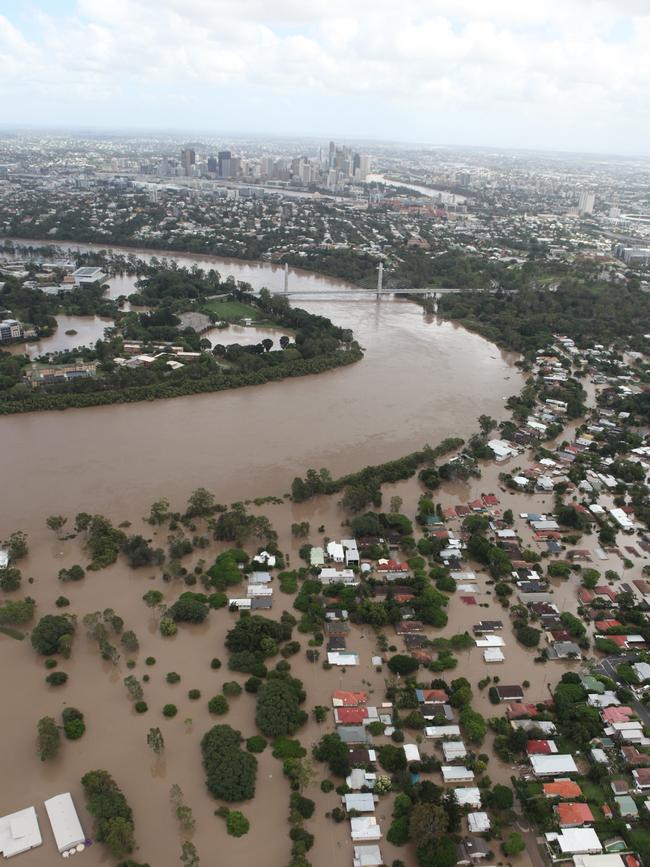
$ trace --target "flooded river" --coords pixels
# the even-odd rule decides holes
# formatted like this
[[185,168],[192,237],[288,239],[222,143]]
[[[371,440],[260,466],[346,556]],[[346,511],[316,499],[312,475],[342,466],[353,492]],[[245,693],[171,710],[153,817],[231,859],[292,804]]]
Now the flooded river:
[[[452,324],[423,314],[420,307],[405,301],[329,300],[300,301],[301,305],[352,329],[366,352],[363,362],[323,374],[226,392],[144,403],[3,417],[0,424],[5,486],[13,495],[0,501],[0,536],[19,526],[27,529],[51,513],[102,512],[114,518],[144,507],[163,494],[174,502],[201,484],[214,490],[222,502],[287,491],[293,477],[309,467],[327,467],[336,475],[369,464],[391,459],[451,435],[470,435],[481,412],[501,417],[504,398],[518,391],[522,381],[512,358],[482,338]],[[283,269],[263,264],[203,257],[178,256],[179,264],[214,267],[256,287],[282,288]],[[325,288],[355,288],[319,275],[292,271],[289,285],[306,293]]]

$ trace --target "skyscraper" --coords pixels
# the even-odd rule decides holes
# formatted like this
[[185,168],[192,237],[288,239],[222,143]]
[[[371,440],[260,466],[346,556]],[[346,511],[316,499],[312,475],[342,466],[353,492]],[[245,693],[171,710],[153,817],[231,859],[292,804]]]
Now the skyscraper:
[[359,174],[361,182],[365,182],[370,171],[371,164],[370,160],[370,156],[365,154],[360,154],[359,170]]
[[593,213],[595,202],[595,192],[583,191],[580,193],[578,209],[581,214],[589,214]]
[[232,156],[230,151],[223,151],[218,153],[219,171],[219,176],[222,178],[231,178],[231,158]]
[[216,174],[218,171],[218,160],[213,156],[209,156],[207,162],[207,168],[208,172]]
[[184,148],[181,152],[181,162],[184,174],[189,177],[192,173],[192,168],[196,162],[196,152],[191,148]]

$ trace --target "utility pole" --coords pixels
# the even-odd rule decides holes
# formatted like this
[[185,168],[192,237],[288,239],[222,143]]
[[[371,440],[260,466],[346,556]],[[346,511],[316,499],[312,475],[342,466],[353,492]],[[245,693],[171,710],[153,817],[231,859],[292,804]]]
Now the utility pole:
[[285,262],[284,271],[284,294],[288,294],[289,267],[287,262]]
[[377,291],[376,298],[379,302],[381,294],[383,285],[383,262],[380,261],[378,268]]

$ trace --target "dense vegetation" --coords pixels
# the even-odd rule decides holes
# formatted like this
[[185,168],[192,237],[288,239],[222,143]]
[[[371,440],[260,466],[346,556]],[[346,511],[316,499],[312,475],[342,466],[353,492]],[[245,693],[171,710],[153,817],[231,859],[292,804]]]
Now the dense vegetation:
[[[80,359],[98,364],[97,375],[31,387],[22,381],[26,360],[0,351],[0,414],[72,407],[83,407],[181,396],[255,385],[291,377],[319,373],[361,360],[363,354],[350,331],[334,325],[328,318],[291,307],[286,297],[273,296],[266,290],[254,295],[247,285],[226,281],[222,285],[217,273],[142,264],[137,265],[146,272],[139,282],[139,294],[131,300],[151,305],[149,312],[113,311],[115,327],[111,336],[97,342],[94,349],[85,348],[57,354],[55,362],[73,362]],[[218,306],[206,306],[207,299],[220,288],[254,318],[262,317],[294,332],[294,343],[284,336],[275,350],[271,339],[248,345],[217,345],[210,352],[210,344],[190,328],[183,328],[177,314],[183,311],[206,311],[214,322],[219,319]],[[115,359],[122,357],[124,341],[140,341],[147,351],[153,352],[155,343],[164,342],[181,346],[185,351],[200,352],[200,356],[172,370],[168,364],[174,355],[164,352],[150,365],[134,367],[116,364]],[[35,316],[26,296],[19,304],[14,304],[15,316],[22,312],[27,323]],[[50,298],[48,310],[57,313],[59,302]],[[20,289],[22,293],[43,296],[38,290]]]
[[207,787],[213,796],[230,802],[250,799],[254,796],[257,767],[257,760],[252,754],[241,749],[240,745],[242,740],[240,733],[227,725],[216,725],[205,734],[201,742],[201,747]]
[[87,807],[95,822],[95,835],[98,841],[104,843],[115,858],[124,857],[132,852],[135,846],[133,815],[124,795],[108,772],[101,770],[97,770],[86,773],[81,781],[85,794]]
[[328,495],[344,491],[343,505],[354,511],[359,511],[371,503],[377,506],[381,504],[381,484],[394,482],[412,477],[422,464],[431,464],[439,457],[458,448],[464,443],[461,438],[447,438],[434,448],[427,446],[402,458],[379,465],[369,466],[359,471],[333,480],[326,468],[319,471],[309,469],[304,478],[295,477],[291,489],[292,499],[296,502],[302,502],[320,494]]
[[639,290],[590,280],[565,279],[554,292],[538,288],[521,288],[516,294],[466,292],[443,295],[439,302],[439,311],[441,315],[459,322],[465,327],[508,349],[530,354],[551,342],[555,333],[565,334],[574,340],[578,346],[586,346],[594,342],[610,343],[620,337],[631,341],[633,348],[648,329],[647,324],[650,319],[650,297]]
[[306,695],[299,680],[290,678],[279,677],[271,679],[260,688],[257,694],[256,722],[262,733],[268,737],[279,737],[293,734],[306,722],[308,717],[306,712],[300,709],[300,704],[305,701]]

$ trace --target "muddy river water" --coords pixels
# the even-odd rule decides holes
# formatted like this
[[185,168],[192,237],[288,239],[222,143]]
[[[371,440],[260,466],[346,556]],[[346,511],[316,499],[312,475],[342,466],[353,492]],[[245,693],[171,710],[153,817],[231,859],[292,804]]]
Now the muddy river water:
[[[503,400],[522,386],[512,359],[478,336],[424,314],[408,302],[353,300],[353,286],[294,271],[290,282],[306,292],[335,285],[342,298],[300,301],[302,305],[352,329],[367,353],[361,363],[327,374],[217,394],[130,405],[0,418],[0,457],[4,481],[0,507],[0,540],[19,527],[29,533],[30,555],[21,565],[27,591],[37,599],[40,614],[56,611],[53,601],[63,592],[72,604],[65,610],[78,615],[112,606],[140,640],[135,676],[151,675],[144,694],[150,709],[142,717],[134,713],[121,680],[129,673],[123,656],[116,667],[103,661],[79,628],[71,659],[58,665],[71,676],[65,687],[47,688],[43,663],[28,644],[0,635],[2,703],[0,726],[4,748],[0,816],[34,803],[39,814],[45,845],[17,860],[26,867],[48,867],[58,861],[42,802],[60,791],[71,790],[87,834],[92,826],[83,804],[79,777],[92,768],[105,768],[114,775],[134,810],[139,849],[133,858],[154,867],[176,867],[182,842],[169,803],[169,786],[179,783],[196,818],[195,841],[203,867],[283,867],[289,862],[288,785],[268,748],[259,758],[256,799],[240,806],[251,822],[251,833],[237,841],[226,835],[223,821],[212,814],[218,805],[206,794],[198,744],[203,733],[216,722],[228,722],[246,737],[254,734],[254,697],[246,693],[232,700],[227,717],[210,717],[206,703],[229,680],[247,677],[209,666],[214,655],[225,660],[224,636],[235,617],[226,610],[214,611],[204,625],[182,627],[174,639],[163,639],[141,597],[148,588],[161,588],[170,602],[184,589],[181,583],[162,584],[159,569],[130,570],[122,561],[75,584],[63,585],[55,578],[60,568],[88,561],[77,540],[58,541],[43,523],[50,513],[73,516],[83,510],[133,522],[129,532],[141,532],[164,548],[167,534],[140,522],[152,501],[165,495],[180,509],[191,489],[204,484],[223,502],[288,491],[293,476],[310,467],[328,467],[334,474],[393,458],[450,435],[469,435],[480,412],[503,418]],[[376,672],[370,661],[376,647],[372,630],[353,628],[348,646],[360,654],[360,667],[343,672],[309,664],[303,652],[292,658],[292,672],[307,684],[307,709],[330,702],[332,688],[367,689],[371,703],[383,701],[386,672]],[[340,803],[336,794],[319,791],[325,768],[319,765],[305,794],[317,801],[316,816],[305,825],[317,838],[308,858],[315,867],[352,864],[348,824],[336,825],[324,815]],[[295,506],[289,502],[265,508],[294,567],[298,565],[298,542],[288,532],[292,521],[310,520],[312,544],[323,540],[314,528],[324,524],[326,536],[341,536],[343,515],[332,498]],[[39,762],[34,747],[36,721],[45,714],[59,718],[66,704],[84,711],[88,730],[80,741],[64,743],[55,762]],[[503,683],[531,679],[531,701],[545,696],[547,672],[536,673],[531,651],[517,650],[507,625],[508,659],[499,672]],[[178,257],[180,264],[212,265],[258,287],[282,288],[282,270],[256,264]],[[482,617],[502,616],[482,578],[480,601],[492,608],[472,608],[453,597],[447,634],[464,631]],[[477,649],[460,652],[457,672],[475,683],[487,672]],[[415,479],[385,491],[403,496],[405,512],[413,517],[420,489]],[[332,718],[319,725],[311,719],[298,735],[307,748],[333,727]],[[156,760],[145,741],[150,726],[161,726],[166,742],[165,754]],[[412,848],[394,848],[383,839],[381,845],[386,864],[399,857],[409,867],[415,864]],[[97,844],[78,858],[88,867],[114,863]],[[508,782],[512,770],[493,757],[488,770],[493,781]],[[444,505],[477,495],[462,485],[439,496]],[[391,798],[381,800],[377,813],[385,835],[390,824]],[[273,617],[293,606],[277,589]],[[475,707],[490,716],[488,698],[475,690]],[[178,716],[166,720],[160,711],[166,702],[178,704]],[[209,561],[218,550],[214,547],[187,558],[190,569],[200,555]],[[487,491],[499,484],[495,467],[483,482]],[[166,672],[179,672],[181,683],[166,684]],[[189,701],[188,689],[201,689],[201,700]],[[158,660],[152,668],[143,664],[149,654]]]
[[[522,380],[511,358],[482,338],[452,324],[424,314],[417,305],[403,301],[334,300],[322,299],[298,303],[352,329],[367,353],[360,363],[323,374],[221,393],[135,404],[4,417],[0,421],[0,443],[5,487],[13,495],[0,501],[0,529],[30,524],[35,516],[98,510],[112,517],[145,507],[164,492],[171,500],[184,496],[201,484],[214,490],[221,501],[285,492],[294,476],[309,467],[327,467],[336,474],[403,455],[429,442],[433,445],[447,436],[471,434],[479,413],[500,416],[504,398],[518,391]],[[282,288],[283,270],[267,265],[201,257],[178,257],[179,264],[214,267],[256,287]],[[307,293],[333,287],[354,295],[354,286],[296,270],[290,276],[290,287]]]

